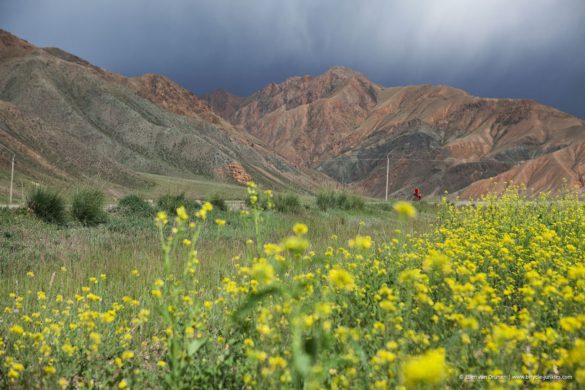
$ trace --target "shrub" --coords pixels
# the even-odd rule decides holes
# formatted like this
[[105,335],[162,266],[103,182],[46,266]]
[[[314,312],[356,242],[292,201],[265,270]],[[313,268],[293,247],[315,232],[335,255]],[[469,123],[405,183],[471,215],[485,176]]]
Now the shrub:
[[333,191],[328,191],[319,193],[316,199],[316,203],[319,208],[324,211],[328,209],[356,210],[362,210],[365,206],[365,202],[360,197],[353,195],[345,193],[337,193]]
[[137,195],[132,194],[126,196],[119,200],[118,205],[119,210],[128,215],[147,216],[153,216],[153,207],[144,199]]
[[353,195],[346,195],[345,200],[341,208],[345,209],[346,210],[360,210],[364,209],[365,205],[364,201],[361,197]]
[[216,194],[215,194],[210,197],[209,201],[214,207],[214,209],[222,211],[227,211],[228,207],[225,201],[220,195]]
[[183,193],[179,195],[170,195],[170,194],[162,196],[157,200],[157,209],[159,210],[168,212],[170,214],[175,215],[177,208],[183,206],[190,212],[198,210],[200,206],[199,202],[186,198],[185,194]]
[[81,190],[76,192],[73,197],[71,208],[71,213],[74,219],[86,226],[93,226],[105,222],[107,218],[107,216],[104,210],[105,196],[100,190],[88,189],[90,190]]
[[302,206],[299,197],[295,194],[288,193],[290,194],[279,194],[274,197],[274,208],[278,211],[284,213],[298,213],[302,210]]
[[329,209],[337,207],[336,206],[336,199],[335,192],[329,191],[327,192],[322,192],[317,195],[316,201],[317,207],[324,211],[325,211]]
[[33,213],[37,217],[45,222],[61,224],[65,221],[65,202],[59,193],[42,187],[37,187],[27,197],[27,206]]
[[349,198],[347,194],[345,193],[340,193],[336,195],[335,204],[336,208],[342,209],[344,210],[348,209],[349,203]]

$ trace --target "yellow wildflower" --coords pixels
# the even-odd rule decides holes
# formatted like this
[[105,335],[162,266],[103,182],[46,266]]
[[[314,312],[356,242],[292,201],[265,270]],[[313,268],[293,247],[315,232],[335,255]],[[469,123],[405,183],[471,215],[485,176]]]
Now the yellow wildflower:
[[297,236],[304,235],[308,233],[308,229],[307,225],[301,223],[297,223],[293,226],[292,230]]
[[124,351],[121,356],[122,359],[125,360],[129,360],[133,358],[134,358],[135,355],[134,352],[130,351]]
[[358,235],[353,239],[349,240],[349,246],[353,248],[354,247],[358,249],[365,250],[369,249],[372,245],[372,237],[370,236],[364,236]]
[[10,332],[18,335],[22,335],[24,333],[24,329],[20,326],[18,325],[14,325],[9,328],[9,330]]
[[267,243],[268,244],[264,244],[264,251],[266,254],[267,255],[274,255],[279,253],[282,252],[283,248],[277,244]]
[[395,203],[394,202],[393,208],[398,215],[407,217],[408,218],[412,218],[416,217],[416,213],[417,213],[415,208],[411,203],[404,201],[399,201]]
[[356,287],[353,276],[347,271],[343,269],[339,268],[330,270],[328,274],[328,278],[330,285],[339,290],[352,291]]
[[291,236],[283,239],[283,246],[288,250],[294,253],[298,254],[304,252],[309,246],[309,241],[304,238],[297,236]]
[[407,360],[404,365],[402,371],[405,383],[408,388],[413,388],[418,386],[433,385],[437,385],[446,380],[449,376],[449,367],[445,359],[445,351],[442,347],[438,349],[429,351],[422,355],[413,357]]
[[156,220],[163,224],[163,225],[168,223],[168,217],[167,213],[163,211],[159,211],[156,216]]
[[186,208],[183,206],[182,206],[176,209],[176,211],[177,217],[181,220],[185,221],[188,220],[189,217]]

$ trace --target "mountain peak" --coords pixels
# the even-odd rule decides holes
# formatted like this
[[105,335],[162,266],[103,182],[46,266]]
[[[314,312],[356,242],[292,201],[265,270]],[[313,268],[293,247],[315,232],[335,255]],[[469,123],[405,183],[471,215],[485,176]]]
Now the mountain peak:
[[344,78],[354,78],[358,77],[362,78],[366,78],[366,76],[359,72],[353,69],[346,67],[337,65],[328,69],[324,74],[325,75],[335,75]]
[[278,84],[271,83],[250,97],[261,100],[264,104],[261,109],[264,113],[284,107],[288,110],[323,99],[329,99],[336,96],[344,99],[350,97],[350,100],[355,100],[349,95],[357,95],[361,105],[366,102],[360,96],[367,95],[368,105],[376,101],[375,92],[379,87],[362,74],[351,69],[339,66],[328,69],[325,73],[313,76],[308,75],[292,77]]

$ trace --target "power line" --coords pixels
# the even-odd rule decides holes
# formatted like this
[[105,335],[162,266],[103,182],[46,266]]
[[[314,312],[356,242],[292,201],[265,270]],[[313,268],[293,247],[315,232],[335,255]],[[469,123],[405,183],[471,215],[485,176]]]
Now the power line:
[[[444,161],[450,158],[456,158],[454,157],[447,157],[443,159],[436,159],[416,158],[402,157],[400,158],[389,158],[390,160],[395,161],[400,161],[404,160],[413,161]],[[347,160],[356,161],[381,161],[387,158],[383,156],[378,158],[352,158],[348,157]],[[343,158],[338,156],[338,158],[322,160],[317,160],[311,161],[314,163],[319,163],[335,161],[339,162]]]
[[11,150],[7,148],[7,147],[0,143],[0,147],[4,148],[4,149],[12,154],[13,154],[15,153]]

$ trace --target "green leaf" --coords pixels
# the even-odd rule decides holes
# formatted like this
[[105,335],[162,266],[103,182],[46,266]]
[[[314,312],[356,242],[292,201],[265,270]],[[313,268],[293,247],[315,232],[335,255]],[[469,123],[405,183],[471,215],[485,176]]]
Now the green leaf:
[[301,327],[295,324],[293,327],[293,336],[292,345],[293,359],[293,363],[295,370],[301,377],[301,378],[306,379],[310,373],[312,362],[311,356],[305,351],[305,346],[303,340]]
[[301,376],[302,378],[306,378],[310,372],[311,366],[311,360],[310,356],[305,353],[301,350],[297,350],[293,354],[293,363],[296,370]]
[[188,356],[192,356],[207,342],[207,338],[202,338],[204,339],[197,339],[192,341],[188,344],[187,349]]

